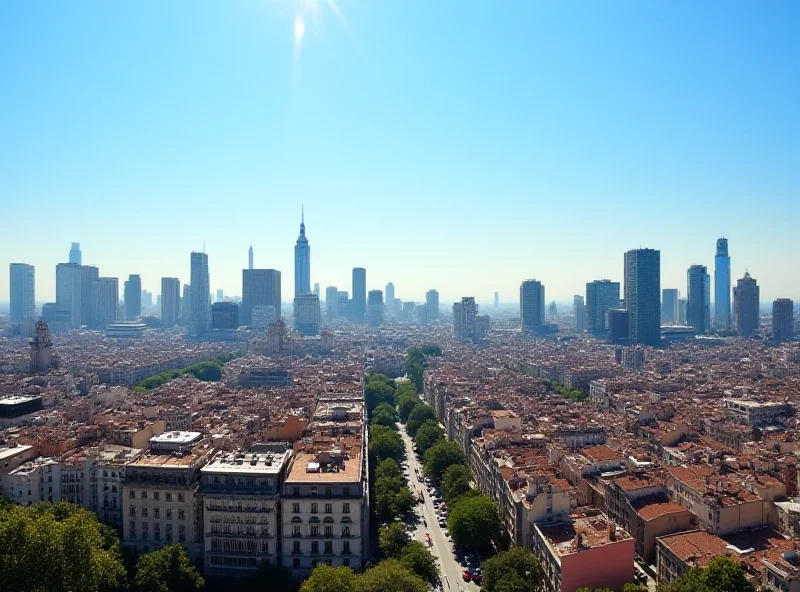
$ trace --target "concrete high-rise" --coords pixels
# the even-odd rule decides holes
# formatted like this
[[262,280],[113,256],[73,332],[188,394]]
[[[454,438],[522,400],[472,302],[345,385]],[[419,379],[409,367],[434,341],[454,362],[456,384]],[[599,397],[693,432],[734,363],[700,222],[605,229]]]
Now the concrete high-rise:
[[731,326],[731,283],[730,260],[728,249],[728,240],[725,238],[719,238],[716,243],[715,269],[714,282],[714,326],[716,330],[728,330]]
[[383,313],[384,307],[383,296],[383,292],[379,290],[370,290],[368,295],[367,310],[367,320],[370,325],[377,326],[383,323]]
[[248,269],[252,270],[254,267],[254,255],[252,245],[250,245],[248,253]]
[[302,295],[311,294],[310,269],[310,246],[305,235],[304,212],[301,217],[300,234],[297,240],[295,248],[295,297]]
[[573,314],[575,318],[575,331],[580,334],[586,330],[587,320],[585,301],[583,295],[574,295],[573,300]]
[[787,298],[780,298],[773,301],[772,316],[772,323],[773,339],[780,342],[793,339],[794,319],[794,304],[792,300]]
[[326,312],[325,318],[329,322],[333,321],[339,316],[338,307],[338,289],[334,286],[330,286],[326,288],[325,296]]
[[629,340],[634,344],[642,344],[654,346],[660,344],[660,324],[661,320],[660,305],[661,292],[660,281],[660,251],[652,249],[636,249],[624,253],[625,303],[626,308],[629,312]]
[[354,322],[363,322],[365,318],[367,301],[366,280],[366,270],[363,268],[353,268],[352,273],[352,298],[351,317]]
[[497,309],[499,308],[499,291],[495,291],[494,296],[494,308]]
[[532,330],[543,325],[545,317],[545,288],[539,281],[531,279],[523,281],[520,288],[520,315],[523,330]]
[[739,279],[736,286],[733,291],[734,301],[734,311],[737,331],[740,336],[750,337],[756,334],[759,328],[759,322],[760,290],[755,279],[750,276],[749,272],[746,272],[743,278]]
[[128,280],[124,282],[124,294],[125,320],[130,321],[134,321],[141,315],[142,307],[142,300],[141,277],[137,274],[130,274]]
[[208,331],[211,320],[210,279],[207,254],[200,252],[192,252],[190,258],[190,305],[189,334],[194,335],[202,335]]
[[181,288],[179,279],[170,277],[161,277],[161,316],[162,326],[166,328],[175,326],[178,323],[180,315],[180,292]]
[[478,308],[474,297],[462,297],[461,301],[453,304],[454,330],[455,336],[470,338],[476,337],[476,325]]
[[385,303],[386,311],[389,316],[394,316],[394,308],[395,288],[393,283],[389,282],[386,286],[385,291]]
[[710,324],[709,313],[710,307],[708,299],[710,293],[709,282],[709,278],[706,266],[700,265],[692,265],[687,272],[687,319],[688,325],[692,326],[695,330],[696,334],[704,334],[709,330]]
[[17,323],[27,319],[33,319],[35,314],[35,271],[34,266],[22,263],[10,263],[10,270],[9,284],[10,288],[10,319],[12,323]]
[[426,292],[426,311],[428,321],[438,320],[440,316],[439,293],[434,288]]
[[96,316],[94,311],[93,288],[93,283],[99,279],[99,269],[93,266],[83,265],[81,269],[81,324],[93,328],[97,328],[94,323]]
[[685,326],[687,323],[687,298],[678,298],[678,317],[677,324]]
[[294,297],[294,321],[295,329],[302,335],[310,336],[319,334],[320,316],[320,307],[319,298],[311,293]]
[[663,325],[672,325],[677,324],[679,319],[678,311],[679,289],[662,289],[661,321]]
[[619,282],[613,282],[607,279],[591,281],[586,284],[586,298],[585,302],[587,315],[587,330],[594,335],[602,335],[606,333],[608,329],[606,321],[607,312],[612,309],[618,309],[620,301],[620,286]]
[[56,272],[56,301],[57,309],[66,312],[69,318],[68,326],[73,329],[79,328],[81,324],[82,296],[82,287],[81,283],[82,277],[81,265],[74,263],[62,263],[57,265]]
[[69,263],[73,264],[82,265],[82,256],[79,243],[74,242],[71,244],[71,248],[69,252]]
[[92,284],[92,293],[93,327],[100,329],[105,329],[108,325],[116,322],[118,317],[119,287],[118,278],[112,277],[99,277]]
[[319,283],[314,283],[314,285],[312,293],[318,297],[319,300],[321,294],[320,291],[320,287]]
[[189,325],[190,314],[191,294],[191,286],[188,284],[184,284],[182,288],[181,309],[181,324],[185,326]]
[[273,269],[254,269],[242,271],[242,304],[240,308],[240,324],[251,327],[253,316],[253,308],[257,306],[272,306],[275,310],[275,320],[280,319],[281,301],[281,273]]

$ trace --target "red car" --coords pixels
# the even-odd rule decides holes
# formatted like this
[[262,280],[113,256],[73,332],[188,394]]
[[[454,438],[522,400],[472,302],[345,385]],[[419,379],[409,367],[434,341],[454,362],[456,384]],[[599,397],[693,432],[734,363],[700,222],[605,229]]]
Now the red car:
[[478,585],[482,582],[482,575],[479,568],[477,568],[471,572],[471,581]]
[[472,574],[470,570],[468,569],[464,569],[462,573],[462,579],[466,582],[470,582],[472,579]]

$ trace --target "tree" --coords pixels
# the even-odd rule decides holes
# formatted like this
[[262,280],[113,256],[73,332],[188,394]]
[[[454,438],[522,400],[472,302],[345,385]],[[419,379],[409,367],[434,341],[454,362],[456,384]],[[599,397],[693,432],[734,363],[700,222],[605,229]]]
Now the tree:
[[436,443],[445,439],[444,430],[436,422],[431,420],[422,424],[418,429],[414,440],[418,451],[423,454],[432,446]]
[[486,592],[538,592],[544,589],[544,572],[533,554],[521,547],[515,547],[508,551],[498,553],[485,562],[483,572],[483,587]]
[[421,425],[427,421],[433,421],[438,423],[434,410],[428,404],[420,404],[413,409],[409,415],[406,424],[406,429],[408,433],[412,438],[416,436],[416,432]]
[[400,478],[395,478],[383,477],[375,480],[375,509],[377,517],[383,522],[389,523],[395,519],[398,515],[397,506],[397,497],[402,487],[402,483]]
[[482,494],[478,490],[474,489],[469,489],[469,490],[454,498],[447,500],[448,506],[451,511],[458,505],[467,499],[470,499],[474,497],[480,497]]
[[402,479],[402,474],[396,461],[392,458],[386,458],[378,464],[375,470],[375,478],[376,480],[383,477],[392,478],[398,478]]
[[390,385],[383,381],[371,379],[364,388],[365,398],[365,402],[367,409],[368,416],[371,416],[373,411],[379,404],[383,403],[394,404],[394,390]]
[[501,526],[497,511],[492,501],[484,495],[463,500],[450,510],[448,521],[448,529],[456,546],[480,550],[485,550],[489,548],[492,542],[498,539]]
[[457,464],[466,465],[466,459],[464,454],[459,445],[454,442],[446,441],[440,441],[425,452],[423,459],[423,466],[425,474],[435,480],[440,481],[445,470],[452,465]]
[[432,583],[436,581],[439,576],[439,571],[434,558],[424,544],[418,541],[412,541],[406,545],[400,558],[400,562],[415,574],[427,582]]
[[405,516],[409,514],[416,504],[416,500],[413,494],[408,487],[402,487],[395,497],[394,506],[395,515],[400,516]]
[[429,344],[422,347],[420,351],[424,355],[428,357],[440,357],[443,355],[442,348],[438,345],[433,344]]
[[392,559],[387,559],[365,572],[360,578],[361,592],[429,592],[428,585],[420,578],[414,574],[398,560]]
[[405,531],[403,522],[392,522],[379,530],[379,547],[384,558],[399,558],[403,551],[410,541],[409,537]]
[[470,483],[471,479],[471,475],[469,470],[465,465],[455,464],[447,468],[444,473],[442,479],[442,490],[445,500],[449,503],[456,498],[471,489]]
[[635,583],[628,583],[623,586],[622,592],[648,592],[648,589],[646,585]]
[[179,544],[172,544],[155,551],[140,556],[137,566],[134,581],[134,586],[137,592],[189,592],[202,589],[204,585],[204,581],[190,561],[183,547]]
[[349,567],[333,567],[322,564],[314,568],[309,578],[304,581],[299,592],[357,592],[361,590],[359,578]]
[[397,415],[394,406],[386,402],[382,402],[373,410],[372,419],[372,425],[382,425],[396,430]]
[[745,572],[739,563],[725,557],[714,557],[705,568],[692,568],[679,578],[667,586],[663,588],[663,592],[754,592],[753,586],[747,581]]
[[399,420],[404,423],[407,421],[410,414],[416,407],[423,404],[416,393],[416,392],[404,392],[396,398]]
[[123,585],[125,578],[118,537],[100,523],[94,514],[78,506],[63,502],[58,504],[42,503],[32,507],[5,505],[0,510],[0,590],[7,592],[20,592],[34,590],[61,592],[72,591],[91,592],[110,589]]
[[399,461],[403,457],[404,451],[404,446],[401,437],[396,431],[381,425],[373,425],[370,430],[370,436],[369,451],[378,462],[387,458],[391,458]]

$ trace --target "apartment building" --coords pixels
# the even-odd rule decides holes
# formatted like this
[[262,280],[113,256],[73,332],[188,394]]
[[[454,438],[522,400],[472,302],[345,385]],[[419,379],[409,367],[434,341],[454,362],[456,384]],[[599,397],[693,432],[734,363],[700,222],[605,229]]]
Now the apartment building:
[[200,471],[203,513],[204,553],[205,573],[211,575],[241,575],[255,572],[262,564],[277,565],[279,561],[280,507],[278,496],[291,453],[284,445],[277,445],[269,452],[221,452]]

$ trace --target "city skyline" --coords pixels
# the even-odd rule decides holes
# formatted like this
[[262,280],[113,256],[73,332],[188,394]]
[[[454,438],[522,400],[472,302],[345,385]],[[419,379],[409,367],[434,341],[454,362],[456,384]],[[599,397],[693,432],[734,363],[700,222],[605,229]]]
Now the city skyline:
[[[487,303],[498,290],[507,303],[525,277],[539,277],[554,300],[567,301],[592,279],[623,280],[619,254],[644,245],[662,251],[662,287],[684,288],[686,268],[695,263],[714,270],[714,241],[723,235],[731,240],[731,282],[748,270],[759,278],[766,299],[800,296],[800,276],[784,273],[798,212],[800,114],[796,108],[795,64],[800,45],[793,26],[800,18],[798,3],[777,1],[767,10],[742,2],[602,7],[524,4],[511,13],[477,3],[460,12],[460,27],[450,27],[452,6],[447,2],[412,6],[396,2],[366,4],[341,2],[347,28],[326,7],[304,25],[301,53],[295,51],[296,4],[286,2],[186,10],[186,5],[146,6],[7,3],[0,7],[0,20],[15,23],[0,41],[0,54],[20,57],[0,62],[0,75],[15,92],[1,98],[0,190],[7,226],[0,261],[35,265],[38,302],[54,300],[56,263],[66,262],[70,243],[79,241],[83,260],[110,278],[141,274],[144,289],[157,294],[161,277],[189,278],[188,252],[206,250],[215,289],[236,294],[251,242],[261,268],[274,268],[291,278],[297,213],[302,203],[309,209],[314,245],[313,283],[346,287],[354,265],[368,269],[370,289],[395,283],[397,298],[422,301],[426,290],[435,285],[446,303],[470,294]],[[686,212],[705,223],[677,233]],[[0,273],[0,298],[7,300],[8,276]],[[126,216],[109,218],[107,212],[124,205]],[[386,236],[407,236],[400,247]]]

